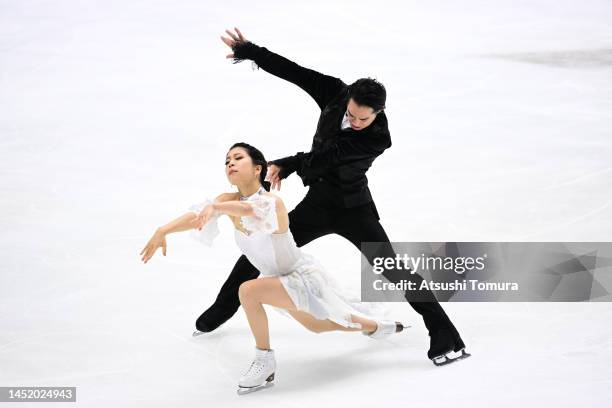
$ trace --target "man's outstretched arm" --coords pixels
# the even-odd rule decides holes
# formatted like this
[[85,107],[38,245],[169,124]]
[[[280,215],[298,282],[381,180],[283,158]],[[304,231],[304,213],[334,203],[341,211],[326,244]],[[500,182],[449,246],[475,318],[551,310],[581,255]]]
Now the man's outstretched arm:
[[298,86],[308,93],[315,101],[321,110],[346,86],[340,79],[330,76],[322,74],[318,72],[301,66],[283,57],[253,43],[245,39],[241,32],[236,28],[236,34],[226,30],[226,33],[232,38],[220,37],[234,52],[226,57],[233,58],[236,63],[245,60],[252,60],[261,68],[271,74],[286,80]]

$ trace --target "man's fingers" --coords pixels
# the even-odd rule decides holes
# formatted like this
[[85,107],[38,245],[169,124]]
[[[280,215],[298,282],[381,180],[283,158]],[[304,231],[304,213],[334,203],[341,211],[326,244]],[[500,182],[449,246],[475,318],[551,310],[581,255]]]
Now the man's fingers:
[[220,37],[224,43],[230,47],[232,47],[234,43],[234,41],[228,38],[222,36]]
[[228,30],[225,30],[226,33],[235,41],[239,41],[239,38],[233,33]]
[[270,179],[271,185],[272,188],[278,190],[280,189],[280,179],[277,175],[273,174]]
[[241,41],[246,42],[246,40],[240,31],[237,27],[234,27],[235,31],[237,32],[239,37]]
[[230,54],[226,55],[226,58],[230,59],[228,58],[234,58],[234,54]]

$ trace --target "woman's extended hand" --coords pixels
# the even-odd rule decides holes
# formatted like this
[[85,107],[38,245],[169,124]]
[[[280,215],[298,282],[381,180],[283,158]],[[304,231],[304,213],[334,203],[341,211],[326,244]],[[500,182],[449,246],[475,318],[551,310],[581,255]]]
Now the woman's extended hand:
[[[238,28],[234,27],[235,33],[233,33],[229,30],[225,30],[225,31],[230,37],[231,38],[227,38],[223,36],[221,36],[221,40],[233,50],[234,45],[238,42],[247,42],[246,38],[243,35]],[[234,58],[234,54],[233,53],[226,55],[226,58]]]
[[198,230],[201,230],[206,223],[210,220],[214,213],[214,209],[212,203],[211,205],[207,205],[200,213],[197,217],[194,222],[195,226]]
[[280,191],[281,185],[281,180],[280,175],[281,167],[273,164],[272,164],[268,166],[267,173],[267,179],[271,184],[271,189],[275,189],[279,191]]
[[166,250],[167,246],[166,241],[166,235],[161,231],[157,229],[152,238],[148,242],[141,252],[142,258],[141,260],[145,263],[153,256],[157,249],[161,246],[163,255],[166,256]]

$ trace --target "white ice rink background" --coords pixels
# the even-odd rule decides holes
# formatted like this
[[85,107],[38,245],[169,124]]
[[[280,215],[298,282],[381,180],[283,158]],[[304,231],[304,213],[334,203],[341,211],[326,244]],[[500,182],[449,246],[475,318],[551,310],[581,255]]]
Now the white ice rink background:
[[[244,63],[232,65],[218,36],[236,24],[249,39],[299,63],[350,82],[371,75],[385,83],[393,147],[376,160],[367,176],[384,226],[393,241],[611,241],[612,231],[612,4],[608,1],[483,1],[335,2],[73,1],[4,1],[0,1],[0,257],[0,386],[77,386],[77,407],[272,407],[382,406],[499,407],[533,406],[564,407],[604,405],[612,399],[612,306],[608,303],[444,303],[474,357],[441,369],[425,358],[429,339],[420,317],[404,304],[392,304],[394,316],[414,326],[409,332],[379,343],[354,333],[313,334],[276,313],[270,313],[272,344],[277,354],[276,386],[241,398],[235,394],[238,378],[252,361],[253,343],[243,311],[208,337],[191,338],[195,318],[210,305],[238,255],[228,222],[221,222],[222,233],[212,251],[180,234],[169,236],[167,258],[158,254],[145,266],[137,256],[156,227],[183,213],[191,203],[230,189],[223,172],[224,154],[233,142],[248,141],[273,159],[309,149],[318,116],[316,105],[298,88]],[[342,237],[324,237],[304,247],[352,289],[359,286],[359,253]],[[285,181],[280,195],[292,209],[307,191],[295,174]]]

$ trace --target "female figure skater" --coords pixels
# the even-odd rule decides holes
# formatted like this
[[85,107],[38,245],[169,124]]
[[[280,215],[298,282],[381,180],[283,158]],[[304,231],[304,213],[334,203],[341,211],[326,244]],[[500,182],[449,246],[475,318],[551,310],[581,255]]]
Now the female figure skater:
[[360,332],[376,339],[384,338],[403,330],[404,326],[398,322],[372,319],[371,306],[365,303],[352,302],[347,299],[315,259],[298,248],[290,232],[288,215],[282,199],[268,192],[271,184],[266,181],[267,163],[262,153],[257,149],[245,143],[235,143],[226,155],[225,170],[230,183],[237,186],[239,192],[220,194],[213,202],[209,200],[191,207],[189,212],[159,228],[140,253],[145,264],[160,247],[166,256],[166,236],[170,233],[189,230],[202,242],[209,245],[218,233],[217,222],[220,215],[228,215],[235,227],[235,239],[238,246],[252,264],[262,272],[260,278],[244,282],[239,288],[239,298],[248,320],[256,345],[254,362],[240,379],[238,393],[243,394],[260,388],[273,381],[276,363],[270,344],[267,316],[262,304],[270,305],[284,310],[307,329],[317,333],[332,331]]

